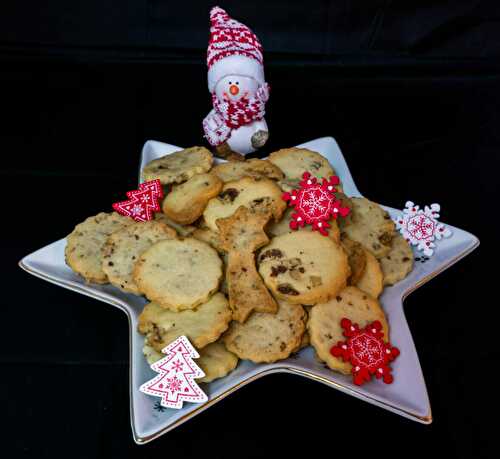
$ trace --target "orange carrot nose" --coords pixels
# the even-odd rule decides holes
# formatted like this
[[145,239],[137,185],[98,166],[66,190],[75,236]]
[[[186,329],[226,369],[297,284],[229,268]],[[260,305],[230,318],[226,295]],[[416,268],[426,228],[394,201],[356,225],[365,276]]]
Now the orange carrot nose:
[[239,93],[239,89],[238,86],[237,86],[233,84],[229,88],[229,92],[234,96],[238,94]]

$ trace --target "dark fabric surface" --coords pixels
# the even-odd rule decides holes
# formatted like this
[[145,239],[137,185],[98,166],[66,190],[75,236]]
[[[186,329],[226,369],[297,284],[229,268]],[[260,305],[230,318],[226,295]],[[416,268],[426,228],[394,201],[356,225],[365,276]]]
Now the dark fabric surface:
[[21,257],[63,236],[85,217],[106,209],[136,183],[139,152],[145,140],[154,139],[184,146],[202,143],[200,121],[209,109],[203,50],[206,46],[208,6],[198,2],[102,2],[3,2],[0,16],[0,99],[4,116],[0,128],[2,155],[1,179],[4,194],[1,233],[2,326],[0,352],[3,457],[190,457],[346,456],[423,457],[434,455],[457,458],[496,457],[496,423],[487,419],[498,411],[494,371],[499,359],[495,327],[498,245],[497,212],[500,135],[497,124],[500,102],[498,11],[495,2],[348,2],[221,2],[231,13],[257,30],[266,50],[266,76],[273,89],[267,112],[272,137],[264,153],[326,135],[336,137],[361,192],[372,199],[400,209],[408,199],[424,204],[438,201],[442,206],[442,220],[476,234],[483,244],[477,251],[408,297],[404,306],[427,383],[434,417],[433,425],[422,426],[311,381],[289,375],[271,375],[246,387],[160,439],[140,448],[133,443],[129,422],[128,377],[128,323],[118,310],[26,275],[15,265]]

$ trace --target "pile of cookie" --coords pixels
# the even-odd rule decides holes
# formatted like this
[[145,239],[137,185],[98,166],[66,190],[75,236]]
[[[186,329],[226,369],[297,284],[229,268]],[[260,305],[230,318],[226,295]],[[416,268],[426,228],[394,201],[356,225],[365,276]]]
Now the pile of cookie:
[[161,350],[180,335],[185,335],[200,352],[197,362],[207,375],[199,382],[207,382],[223,377],[236,368],[239,358],[259,363],[280,361],[311,344],[319,359],[336,371],[350,373],[351,365],[330,354],[331,347],[344,339],[340,322],[344,316],[362,327],[375,320],[381,321],[385,337],[389,337],[389,326],[378,298],[385,287],[401,280],[413,269],[413,253],[406,240],[397,233],[390,217],[379,205],[364,198],[345,196],[340,185],[337,197],[351,211],[345,219],[332,220],[327,237],[307,226],[296,230],[290,229],[292,211],[282,198],[283,193],[297,188],[305,170],[318,177],[337,175],[329,162],[319,153],[302,148],[282,149],[271,154],[267,160],[251,159],[214,165],[212,154],[204,147],[192,147],[152,161],[142,171],[143,180],[159,180],[166,190],[161,213],[156,213],[153,221],[141,222],[113,213],[101,213],[80,223],[68,237],[65,252],[67,264],[90,283],[109,283],[126,292],[145,296],[148,301],[139,317],[138,331],[145,336],[144,354],[150,364],[162,357]]

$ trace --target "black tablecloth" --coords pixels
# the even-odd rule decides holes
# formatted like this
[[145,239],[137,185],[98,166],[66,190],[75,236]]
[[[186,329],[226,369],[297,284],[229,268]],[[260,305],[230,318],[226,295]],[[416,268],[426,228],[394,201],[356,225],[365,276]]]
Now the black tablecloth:
[[[361,193],[374,200],[400,209],[408,199],[423,204],[440,202],[443,221],[477,234],[483,244],[478,250],[406,299],[405,309],[428,387],[435,422],[429,426],[420,425],[311,381],[290,375],[274,375],[250,384],[174,431],[142,448],[133,443],[129,421],[128,378],[128,326],[126,316],[114,308],[26,275],[15,265],[21,257],[67,234],[84,218],[106,209],[136,184],[139,155],[144,140],[154,139],[188,147],[203,142],[200,122],[210,107],[202,50],[135,49],[128,43],[108,44],[112,51],[86,41],[42,48],[58,34],[52,15],[47,37],[29,35],[18,14],[16,23],[26,31],[19,38],[15,22],[6,29],[14,38],[2,41],[0,84],[2,169],[1,232],[2,330],[0,334],[0,393],[4,457],[173,457],[245,457],[342,455],[399,457],[404,456],[493,457],[496,450],[496,423],[486,419],[497,411],[495,370],[499,360],[495,314],[498,303],[498,198],[500,85],[496,43],[490,27],[495,15],[482,19],[481,27],[453,39],[449,32],[459,30],[464,21],[450,19],[443,28],[425,18],[441,18],[444,12],[429,7],[425,17],[406,15],[414,21],[392,20],[389,8],[380,33],[372,36],[377,48],[391,47],[391,53],[378,52],[375,45],[366,53],[335,55],[335,47],[320,55],[287,54],[282,28],[267,62],[266,75],[273,88],[267,114],[271,137],[265,152],[328,135],[337,139]],[[72,28],[66,22],[59,29],[65,41]],[[366,18],[365,30],[381,26],[367,20],[377,14],[372,11]],[[339,47],[351,43],[346,26]]]

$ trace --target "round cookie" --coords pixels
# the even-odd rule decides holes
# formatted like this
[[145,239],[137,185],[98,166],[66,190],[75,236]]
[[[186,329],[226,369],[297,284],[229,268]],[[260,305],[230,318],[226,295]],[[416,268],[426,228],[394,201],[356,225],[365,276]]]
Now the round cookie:
[[206,302],[200,305],[196,309],[174,312],[164,308],[155,303],[150,303],[145,306],[138,320],[138,329],[139,333],[146,335],[146,343],[159,352],[170,343],[180,336],[185,335],[195,347],[201,348],[217,340],[222,333],[227,329],[232,317],[228,302],[224,295],[220,293],[216,293]]
[[141,294],[132,277],[133,271],[136,263],[142,253],[158,241],[165,239],[175,239],[177,236],[175,230],[162,223],[155,221],[147,221],[130,225],[115,232],[109,236],[103,249],[103,256],[102,269],[107,276],[110,283],[124,291],[136,294]]
[[276,297],[297,304],[313,304],[326,301],[345,287],[350,271],[346,254],[339,244],[317,232],[300,230],[292,233],[276,237],[265,247],[261,251],[258,258],[259,266],[259,271],[267,286]]
[[303,173],[306,171],[310,172],[313,176],[329,178],[331,176],[336,174],[328,160],[318,153],[309,149],[293,147],[279,150],[270,154],[268,160],[282,170],[285,176],[284,183],[291,187],[298,187],[298,183],[302,178]]
[[299,347],[305,330],[305,323],[306,315],[302,306],[281,301],[276,314],[255,312],[243,323],[233,321],[223,338],[226,348],[242,359],[250,360],[256,363],[269,363],[286,358]]
[[187,181],[179,185],[173,186],[171,191],[167,194],[163,202],[162,207],[163,212],[170,218],[176,222],[184,225],[192,223],[201,216],[209,200],[218,195],[222,188],[223,184],[221,180],[215,175],[210,173],[204,173],[195,175]]
[[221,256],[224,252],[221,247],[221,238],[219,233],[207,228],[198,228],[192,233],[192,237],[205,242],[215,249]]
[[411,246],[408,243],[403,236],[398,233],[393,237],[391,249],[388,254],[380,259],[380,263],[384,278],[383,281],[384,285],[393,285],[397,282],[405,278],[412,269],[414,256]]
[[204,371],[205,376],[196,380],[197,382],[204,383],[208,383],[220,378],[224,377],[236,368],[239,359],[236,355],[226,349],[225,345],[221,342],[217,341],[206,346],[199,351],[200,358],[195,360],[196,364]]
[[187,238],[183,240],[166,240],[156,243],[142,254],[134,269],[133,278],[139,289],[148,299],[174,311],[193,308],[207,300],[211,294],[217,290],[222,276],[222,262],[214,249],[207,244],[194,238]]
[[[238,361],[238,357],[226,349],[223,343],[219,342],[215,342],[209,344],[198,351],[200,356],[195,362],[205,373],[204,377],[196,379],[196,383],[208,383],[225,376],[236,368]],[[151,365],[166,356],[152,347],[145,343],[143,349],[143,353],[149,365]]]
[[362,245],[344,236],[341,243],[342,246],[346,252],[348,257],[348,261],[351,271],[351,275],[349,276],[348,283],[350,285],[356,285],[363,275],[365,271],[367,262],[366,257],[367,252]]
[[154,216],[154,220],[163,223],[172,228],[175,229],[178,234],[182,237],[187,237],[191,235],[196,230],[196,226],[188,225],[183,226],[169,218],[165,214],[160,212],[156,212]]
[[129,225],[135,223],[133,219],[122,216],[116,213],[106,213],[102,212],[92,217],[87,218],[85,221],[77,225],[73,231],[67,238],[67,243],[65,249],[65,260],[72,270],[84,277],[86,281],[103,284],[108,282],[107,274],[102,270],[102,251],[108,237],[113,233]]
[[216,165],[211,172],[220,178],[224,182],[236,181],[245,176],[256,178],[266,178],[280,180],[284,178],[283,172],[276,166],[267,160],[255,159],[250,159],[243,161],[230,161]]
[[327,364],[329,368],[347,374],[351,372],[352,367],[349,362],[345,362],[340,358],[334,357],[329,350],[340,341],[344,341],[343,329],[340,324],[343,317],[347,318],[362,327],[373,321],[377,320],[381,322],[385,339],[388,340],[389,328],[385,315],[378,301],[366,294],[356,287],[350,286],[341,291],[336,297],[325,303],[315,305],[309,313],[308,328],[311,343],[315,350],[319,359]]
[[148,163],[144,168],[142,172],[142,177],[144,181],[159,179],[162,184],[180,183],[189,179],[195,175],[209,171],[212,165],[213,157],[209,150],[203,147],[196,146],[169,154]]
[[377,204],[365,198],[350,198],[351,204],[351,211],[346,219],[340,219],[339,223],[341,234],[346,236],[362,245],[377,258],[381,258],[385,256],[389,253],[391,246],[391,241],[394,234],[395,226],[388,213]]
[[355,284],[358,288],[367,293],[374,298],[378,298],[383,290],[383,275],[381,267],[377,260],[369,251],[365,250],[366,256],[366,267],[363,274]]
[[[292,208],[288,207],[285,211],[280,221],[276,222],[275,221],[271,221],[266,228],[266,233],[271,237],[282,236],[280,235],[291,233],[296,231],[291,229],[289,225],[292,219],[291,214],[296,211]],[[328,230],[328,237],[329,237],[336,242],[340,242],[340,232],[339,227],[336,219],[332,219],[328,222],[331,226]],[[312,231],[312,225],[305,225],[304,227],[299,229],[299,231]]]
[[282,199],[282,191],[273,181],[265,178],[260,179],[256,179],[249,177],[244,177],[239,180],[225,183],[219,196],[210,200],[203,214],[205,222],[208,228],[214,231],[219,231],[216,223],[217,219],[227,218],[234,214],[240,206],[244,206],[250,209],[256,209],[268,211],[272,214],[275,220],[279,220],[286,207],[286,203]]
[[149,345],[145,342],[143,346],[143,354],[145,357],[149,365],[151,365],[166,356],[160,352],[155,350],[152,346]]

